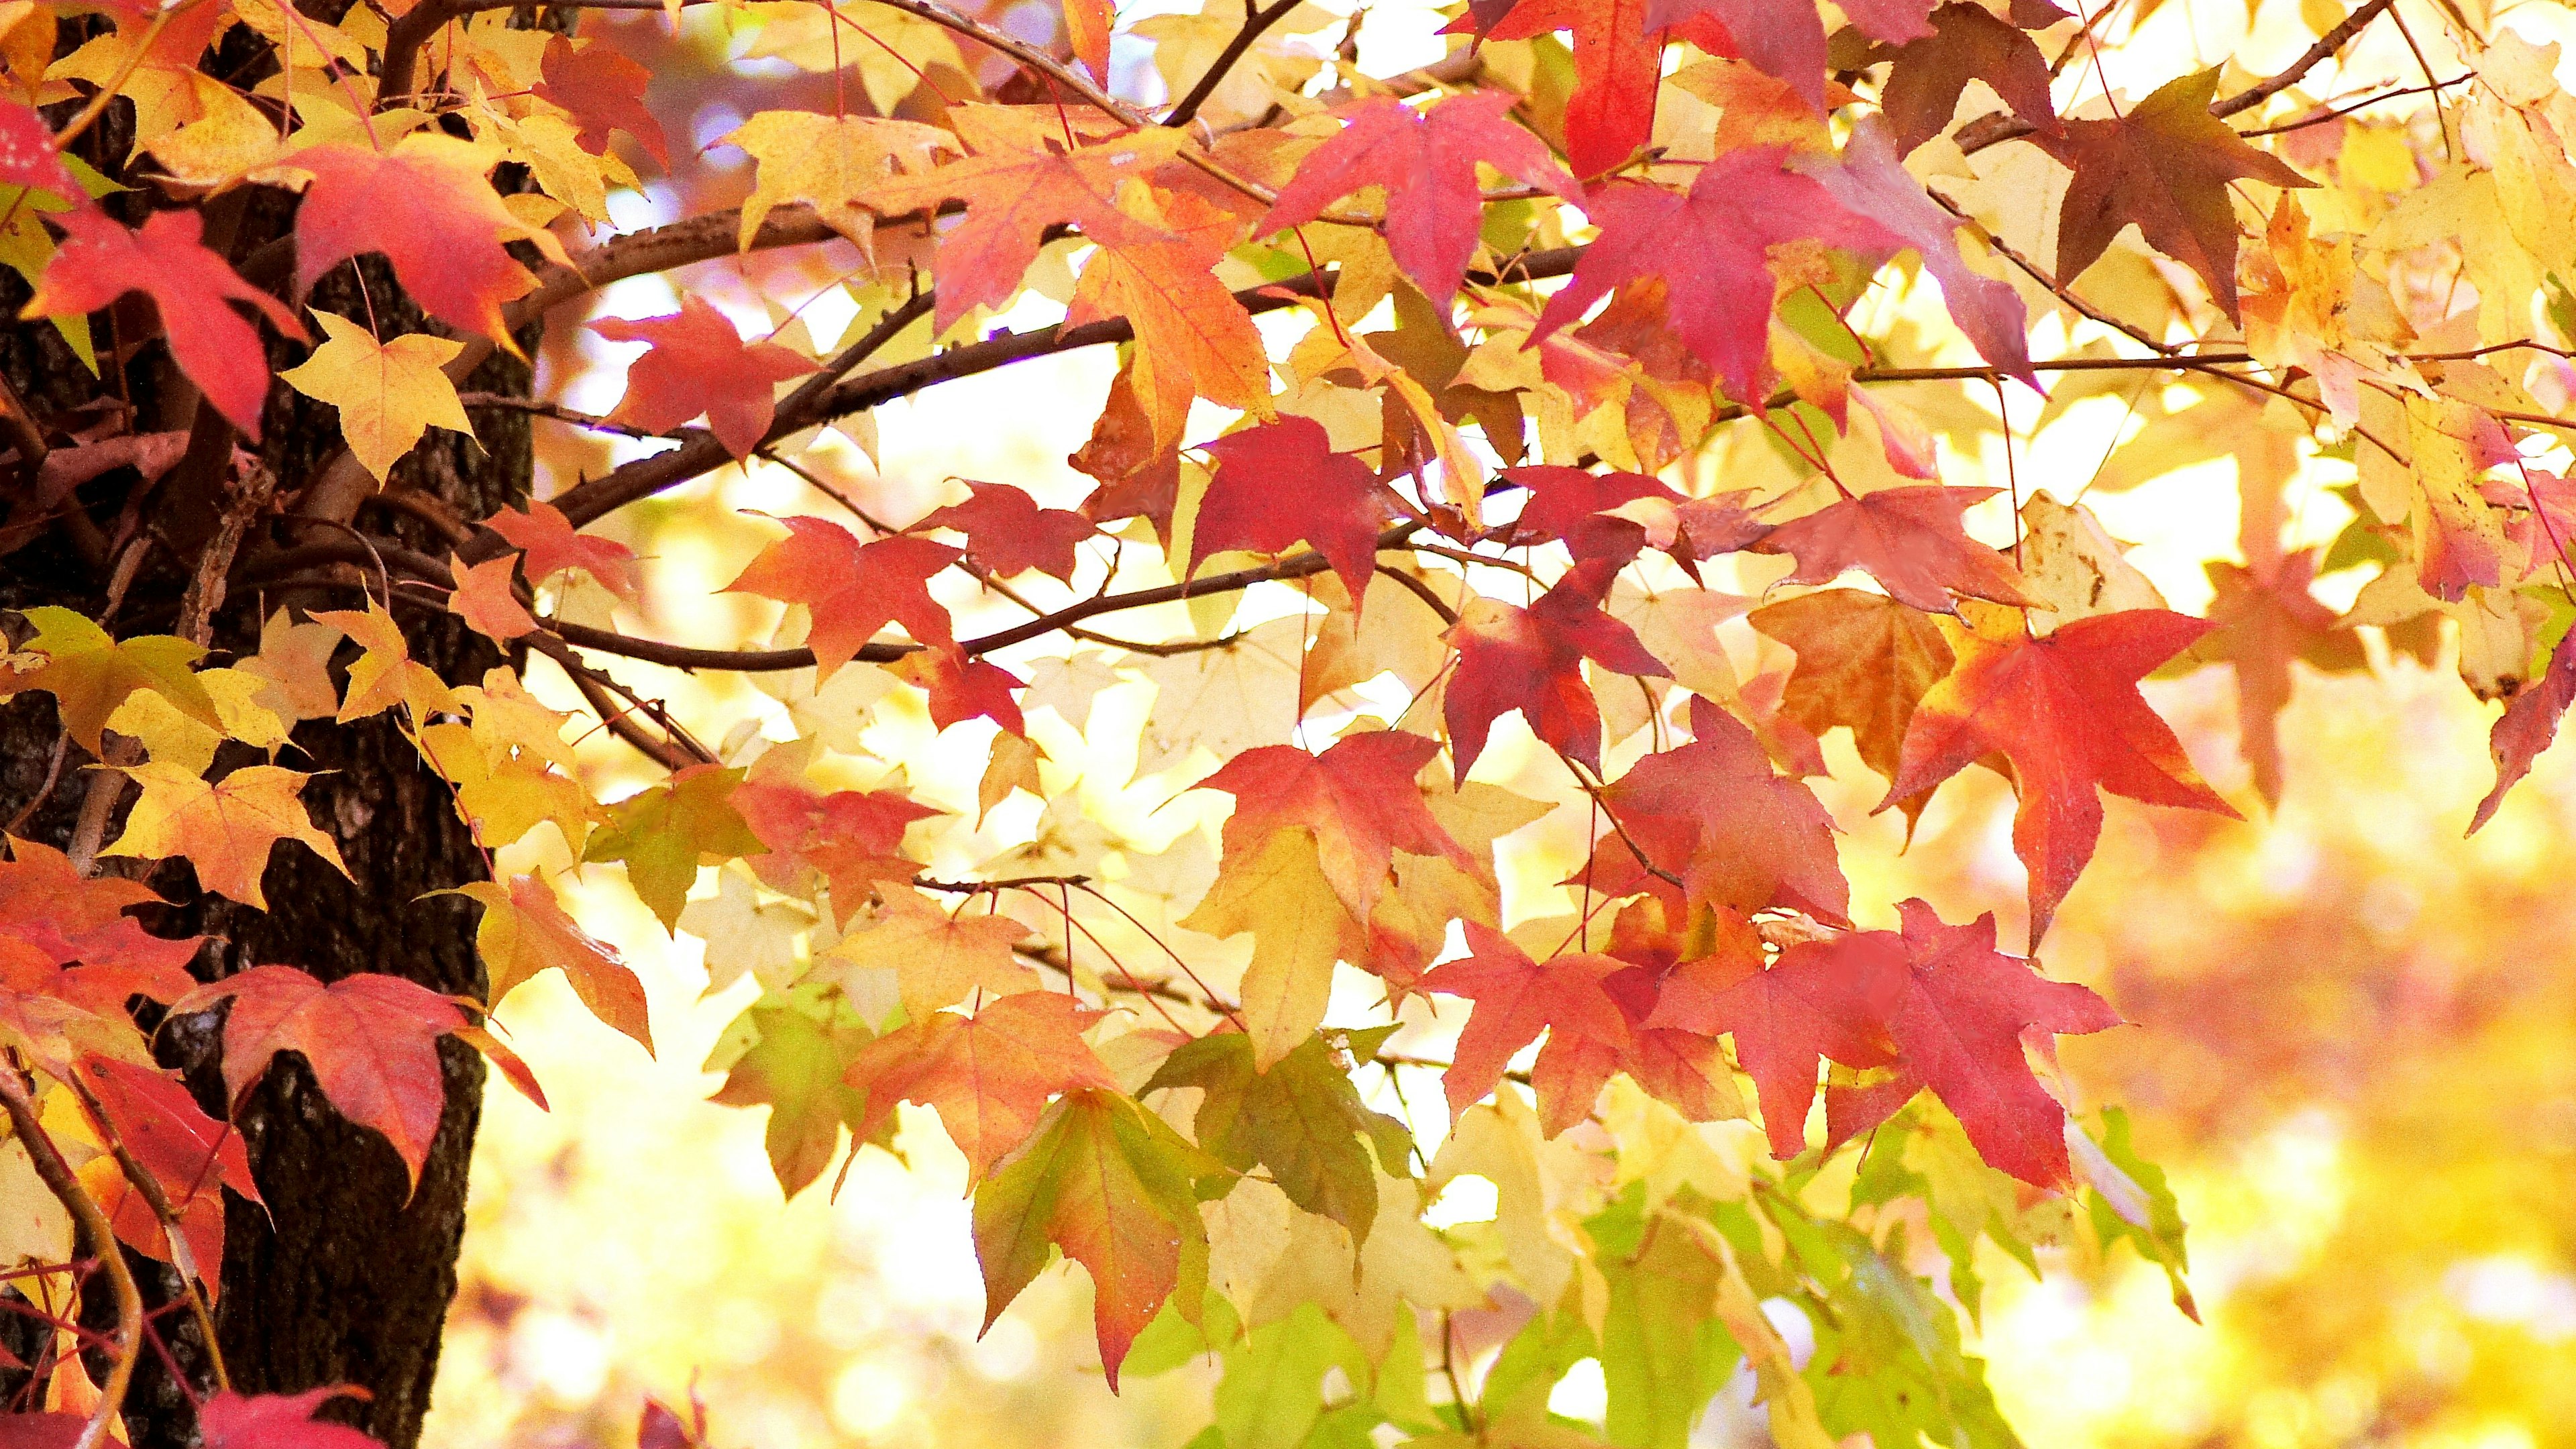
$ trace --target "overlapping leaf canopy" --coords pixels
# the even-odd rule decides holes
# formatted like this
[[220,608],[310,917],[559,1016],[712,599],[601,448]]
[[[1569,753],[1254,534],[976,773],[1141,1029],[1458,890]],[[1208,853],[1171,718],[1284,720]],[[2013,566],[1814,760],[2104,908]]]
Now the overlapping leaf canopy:
[[[2576,171],[2556,53],[2460,13],[2372,0],[2288,38],[2272,68],[2154,69],[2125,49],[2158,6],[2074,16],[2043,0],[1479,0],[1445,10],[1446,58],[1373,73],[1368,24],[1296,6],[1134,18],[1069,2],[1049,43],[936,0],[673,5],[659,24],[710,25],[835,82],[828,109],[758,105],[720,140],[750,162],[738,208],[655,182],[671,151],[619,24],[530,31],[482,0],[315,16],[239,0],[109,10],[75,49],[46,6],[1,15],[9,261],[76,345],[101,307],[140,293],[214,429],[252,437],[288,387],[338,408],[346,450],[206,567],[347,598],[265,618],[258,651],[206,668],[204,613],[159,636],[33,610],[0,690],[51,694],[70,742],[142,791],[114,837],[12,851],[54,905],[0,895],[0,1032],[58,1091],[113,1063],[101,1141],[190,1142],[198,1126],[155,1094],[123,997],[227,1009],[225,1079],[236,1093],[284,1049],[416,1171],[437,1106],[436,1036],[502,1049],[460,1005],[380,977],[323,984],[271,965],[198,988],[119,912],[143,898],[94,858],[188,859],[202,888],[255,906],[277,842],[335,857],[282,753],[297,724],[394,715],[505,871],[470,893],[496,994],[557,966],[600,1019],[651,1048],[640,985],[562,899],[617,879],[666,928],[704,939],[712,989],[760,987],[710,1062],[724,1103],[764,1108],[779,1181],[797,1192],[925,1106],[967,1158],[991,1319],[1061,1254],[1088,1273],[1110,1379],[1212,1350],[1227,1363],[1214,1432],[1232,1449],[1400,1437],[1574,1443],[1547,1392],[1578,1358],[1604,1360],[1612,1441],[1677,1446],[1735,1358],[1751,1367],[1780,1443],[2012,1442],[1959,1339],[1977,1240],[2127,1242],[2181,1272],[2173,1206],[2102,1119],[2069,1115],[2052,1040],[2117,1025],[2117,1003],[2045,973],[2048,928],[2116,806],[2252,813],[2281,789],[2271,725],[2296,676],[2455,633],[2469,687],[2511,702],[2494,735],[2501,793],[2550,742],[2576,687],[2564,430]],[[887,404],[1039,356],[1116,349],[1070,474],[941,481],[928,507],[874,458],[915,416]],[[677,308],[588,326],[634,354],[612,411],[456,391],[493,351],[565,343],[599,288],[628,277],[794,255],[829,277],[838,335],[777,294],[765,327],[682,284]],[[2007,777],[2024,888],[1945,914],[1847,878],[1827,797],[1855,777],[1909,824],[1973,768]],[[619,449],[525,508],[449,524],[444,558],[369,532],[427,428],[470,429],[501,408]],[[2241,522],[2204,619],[2173,610],[2083,498],[2232,454]],[[683,488],[752,477],[798,489],[799,511],[736,509],[706,598],[646,612],[625,510]],[[144,447],[22,416],[19,549]],[[2249,788],[2213,788],[2156,711],[2155,675],[2232,668]],[[295,308],[322,276],[380,253],[432,330]],[[483,680],[444,680],[410,656],[402,622],[442,611],[518,651]],[[2019,450],[2032,420],[2127,402],[2092,476],[2043,472]],[[227,255],[200,214],[245,194],[295,205],[293,264]],[[1493,1221],[1434,1231],[1422,1211],[1464,1175],[1495,1185]],[[117,1229],[165,1254],[197,1233],[194,1189]],[[237,26],[274,48],[265,80],[198,69]],[[649,781],[600,767],[577,710],[641,753]],[[668,667],[758,683],[667,707]],[[1805,1312],[1817,1348],[1797,1359],[1760,1305]],[[100,155],[93,120],[130,101],[131,149]],[[1542,838],[1581,864],[1561,880],[1517,868]],[[1500,1348],[1479,1390],[1425,1370]],[[718,597],[763,636],[709,641]],[[689,212],[624,228],[639,190]],[[270,760],[214,771],[223,739]]]

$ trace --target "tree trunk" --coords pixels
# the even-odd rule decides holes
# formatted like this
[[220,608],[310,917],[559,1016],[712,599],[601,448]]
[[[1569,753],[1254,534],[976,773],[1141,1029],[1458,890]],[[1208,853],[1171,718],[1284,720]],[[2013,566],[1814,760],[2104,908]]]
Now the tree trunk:
[[[387,1141],[347,1123],[326,1103],[300,1059],[286,1057],[234,1112],[268,1210],[231,1199],[216,1321],[223,1356],[236,1390],[255,1394],[351,1383],[373,1396],[332,1410],[397,1449],[416,1443],[429,1398],[461,1238],[468,1162],[485,1070],[476,1053],[445,1040],[447,1110],[415,1192]],[[328,982],[359,971],[396,974],[444,993],[482,994],[468,901],[422,894],[486,876],[485,860],[439,782],[386,715],[345,726],[307,721],[280,763],[317,772],[302,794],[317,824],[337,841],[348,877],[291,841],[276,849],[265,878],[266,914],[201,892],[184,861],[154,870],[147,882],[175,904],[145,920],[158,935],[210,935],[192,969],[209,980],[261,962],[295,965]],[[107,606],[107,573],[96,542],[156,536],[109,623],[113,633],[168,632],[196,559],[185,477],[148,487],[122,468],[78,490],[90,536],[74,521],[0,558],[0,609],[58,603],[97,618]],[[0,338],[0,371],[57,445],[125,407],[133,432],[184,429],[201,422],[196,394],[151,335],[150,309],[128,302],[94,318],[102,377],[92,377],[47,323],[13,323]],[[527,496],[531,463],[525,418],[484,412],[478,443],[437,430],[396,470],[391,486],[426,496],[467,522]],[[280,386],[273,389],[259,456],[289,501],[340,445],[335,411]],[[30,693],[0,704],[0,821],[14,819],[45,786],[58,735],[51,696]],[[425,326],[379,260],[338,268],[316,288],[313,305],[376,324],[384,336]],[[126,1409],[135,1449],[180,1449],[194,1441],[194,1416],[157,1354],[146,1352]],[[454,618],[400,612],[412,653],[452,683],[476,683],[501,655]],[[244,193],[229,250],[238,266],[275,255],[291,225],[293,199],[273,190]],[[96,771],[73,745],[57,779],[17,833],[62,846]],[[208,1109],[222,1111],[213,1016],[160,1034],[164,1062],[183,1068]],[[282,600],[238,585],[213,621],[216,656],[254,651],[262,613]],[[443,556],[450,544],[411,515],[371,502],[357,526]],[[181,1312],[155,1322],[200,1395],[212,1387],[195,1325]],[[267,549],[318,536],[268,517],[252,524],[234,573]],[[126,150],[121,105],[83,140],[90,159],[113,169]],[[525,395],[526,365],[496,355],[468,386]],[[166,1302],[178,1289],[169,1268],[137,1258],[149,1297]],[[316,607],[362,608],[356,586],[297,595]],[[108,198],[129,222],[139,221],[148,199],[142,192]],[[28,291],[6,275],[0,301],[14,319]],[[227,744],[218,772],[255,758]],[[302,349],[279,343],[273,362],[292,366]],[[108,840],[120,825],[132,791],[123,788]],[[24,477],[0,462],[0,481]]]

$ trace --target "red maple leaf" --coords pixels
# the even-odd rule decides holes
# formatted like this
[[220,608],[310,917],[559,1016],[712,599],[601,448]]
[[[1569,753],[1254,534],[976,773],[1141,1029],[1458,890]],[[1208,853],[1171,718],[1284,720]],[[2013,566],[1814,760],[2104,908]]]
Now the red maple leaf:
[[1600,556],[1624,564],[1643,549],[1647,536],[1644,526],[1626,518],[1604,515],[1622,505],[1649,497],[1671,503],[1678,510],[1692,502],[1658,480],[1642,474],[1618,471],[1596,472],[1565,466],[1521,466],[1504,471],[1502,480],[1528,489],[1530,494],[1512,528],[1515,542],[1558,541],[1578,560]]
[[1177,132],[1153,127],[1089,145],[1068,145],[1051,110],[1039,117],[1013,107],[978,105],[951,107],[947,117],[971,154],[921,173],[892,175],[868,187],[855,200],[886,217],[934,210],[953,200],[965,204],[965,217],[939,233],[934,260],[939,281],[934,326],[943,333],[975,305],[1001,305],[1014,295],[1050,227],[1071,224],[1087,239],[1146,265],[1170,261],[1176,239],[1169,230],[1140,221],[1119,206],[1120,188],[1170,158],[1183,143]]
[[1857,1069],[1888,1065],[1894,1055],[1879,1019],[1884,982],[1901,963],[1901,941],[1889,933],[1856,933],[1825,942],[1799,942],[1784,949],[1772,967],[1747,974],[1678,972],[1667,982],[1646,1025],[1710,1034],[1732,1034],[1737,1062],[1754,1079],[1766,1132],[1775,1156],[1786,1161],[1805,1149],[1805,1123],[1813,1103],[1821,1061],[1828,1058]]
[[[1850,895],[1833,845],[1831,816],[1804,783],[1776,774],[1759,741],[1745,724],[1704,699],[1691,700],[1692,740],[1674,749],[1645,756],[1600,793],[1621,830],[1599,841],[1584,875],[1594,890],[1616,896],[1650,888],[1667,898],[1667,908],[1677,920],[1686,906],[1717,905],[1745,914],[1781,905],[1833,923],[1845,919]],[[1670,886],[1675,879],[1684,883],[1686,895]]]
[[67,233],[23,312],[31,317],[87,314],[130,292],[145,292],[157,309],[173,360],[216,408],[249,438],[257,440],[271,373],[257,329],[228,304],[248,301],[284,335],[300,341],[308,336],[290,309],[238,276],[224,258],[201,244],[202,217],[191,209],[154,212],[139,230],[131,230],[101,212],[87,208],[52,217]]
[[726,589],[809,606],[813,620],[808,642],[816,656],[820,677],[826,677],[851,660],[887,623],[901,623],[915,640],[934,649],[955,645],[948,611],[931,597],[926,582],[963,555],[958,548],[900,534],[863,543],[840,525],[808,515],[779,519],[791,532],[762,551]]
[[1194,787],[1232,793],[1238,801],[1221,834],[1228,857],[1250,858],[1276,829],[1307,828],[1314,833],[1321,870],[1356,921],[1368,921],[1397,849],[1418,855],[1444,855],[1473,872],[1474,859],[1432,817],[1414,780],[1439,750],[1438,742],[1400,730],[1352,734],[1316,756],[1291,746],[1265,746],[1244,751]]
[[1493,1090],[1510,1058],[1545,1030],[1550,1034],[1532,1071],[1543,1129],[1550,1137],[1586,1117],[1600,1088],[1628,1046],[1627,1018],[1602,983],[1627,964],[1601,954],[1562,954],[1537,962],[1501,932],[1471,920],[1462,923],[1471,955],[1433,968],[1420,979],[1418,989],[1468,998],[1476,1004],[1461,1034],[1443,1084],[1453,1119]]
[[1264,235],[1312,221],[1333,201],[1372,185],[1383,187],[1386,243],[1398,266],[1437,304],[1457,294],[1485,215],[1476,167],[1481,160],[1507,175],[1579,204],[1582,193],[1534,133],[1506,119],[1519,98],[1503,92],[1481,91],[1443,101],[1423,113],[1389,96],[1362,102],[1341,112],[1346,127],[1309,155],[1255,229]]
[[1040,507],[1026,491],[1015,486],[966,480],[971,495],[966,502],[946,506],[923,518],[915,528],[947,528],[966,534],[968,555],[995,576],[1008,579],[1035,568],[1069,584],[1076,564],[1076,546],[1099,531],[1089,518],[1075,511]]
[[[1527,40],[1559,30],[1571,30],[1575,87],[1564,108],[1568,160],[1577,174],[1591,177],[1624,163],[1651,139],[1662,60],[1662,37],[1645,23],[1646,0],[1483,0],[1443,32],[1482,30],[1489,40]],[[1704,25],[1691,27],[1690,38],[1716,40]]]
[[2122,1024],[2119,1015],[2088,987],[2041,978],[2028,960],[1998,953],[1991,913],[1959,927],[1943,923],[1930,905],[1916,898],[1899,904],[1902,934],[1868,933],[1894,949],[1858,944],[1868,937],[1846,937],[1816,950],[1869,950],[1870,989],[1882,1028],[1896,1049],[1895,1078],[1885,1083],[1828,1090],[1829,1148],[1877,1125],[1927,1086],[1957,1118],[1987,1164],[2035,1186],[2063,1191],[2073,1187],[2065,1138],[2066,1110],[2037,1080],[2025,1056],[2024,1042],[2051,1051],[2053,1034],[2089,1034]]
[[52,129],[38,112],[14,100],[0,100],[0,183],[34,188],[79,205],[86,205],[88,197],[63,162]]
[[894,790],[816,792],[798,782],[762,778],[756,773],[735,788],[729,802],[769,853],[747,857],[745,862],[774,887],[788,894],[805,894],[811,888],[804,872],[818,873],[829,883],[837,909],[844,917],[866,901],[872,881],[908,880],[919,872],[918,864],[902,856],[903,837],[910,823],[943,813]]
[[771,341],[745,343],[731,319],[694,295],[685,295],[680,313],[644,319],[612,319],[591,323],[591,330],[610,342],[650,342],[651,350],[630,364],[626,392],[611,417],[650,432],[666,433],[704,413],[711,431],[734,458],[743,458],[762,442],[772,423],[774,383],[813,372],[816,364]]
[[1782,583],[1827,583],[1854,567],[1868,572],[1899,602],[1927,612],[1954,612],[1952,593],[2008,604],[2030,603],[2007,556],[1968,537],[1960,518],[1965,509],[1994,495],[1999,489],[1934,486],[1889,487],[1855,497],[1846,496],[1820,510],[1782,524],[1751,546],[1752,552],[1793,555],[1799,568]]
[[210,1396],[200,1408],[198,1423],[202,1449],[382,1449],[377,1440],[355,1428],[313,1417],[323,1403],[339,1397],[371,1398],[369,1390],[353,1385],[336,1385],[289,1395],[244,1395],[228,1390]]
[[1797,240],[1868,252],[1904,244],[1880,222],[1849,210],[1815,179],[1783,168],[1783,150],[1766,147],[1729,152],[1703,167],[1686,196],[1644,182],[1614,181],[1593,191],[1586,205],[1587,216],[1602,228],[1566,285],[1551,297],[1530,337],[1533,344],[1574,323],[1614,287],[1648,275],[1667,279],[1671,332],[1723,378],[1732,397],[1751,403],[1765,397],[1769,381],[1768,336],[1776,283],[1767,259],[1770,247]]
[[2208,622],[2150,608],[2072,620],[2045,638],[1998,641],[1974,633],[1959,640],[1955,667],[1925,694],[1908,725],[1897,774],[1881,810],[1933,787],[1989,752],[2000,751],[2012,765],[2020,800],[2013,831],[2016,853],[2029,871],[2030,939],[2035,946],[2096,845],[2102,818],[2098,789],[2147,803],[2207,810],[2236,819],[2237,812],[2202,780],[2174,734],[2138,692],[2140,679],[2210,631]]
[[166,1003],[196,987],[185,969],[204,937],[165,939],[148,934],[126,910],[136,905],[161,904],[161,898],[139,883],[110,876],[83,877],[64,853],[37,842],[12,838],[8,842],[13,858],[0,864],[0,940],[14,940],[30,948],[41,961],[72,969],[39,980],[7,982],[11,989],[46,992],[103,1015],[121,1011],[127,998],[141,994]]
[[[1920,182],[1905,170],[1885,122],[1865,116],[1853,129],[1838,160],[1804,155],[1791,164],[1816,180],[1849,211],[1871,217],[1919,255],[1925,268],[1940,284],[1943,301],[1954,322],[1987,361],[2037,388],[2028,353],[2027,309],[2012,284],[1968,267],[1956,241],[1960,219],[1933,202]],[[1984,12],[1971,5],[1951,5],[1947,8]]]
[[237,1104],[260,1079],[280,1050],[301,1053],[326,1097],[350,1122],[381,1132],[402,1159],[409,1182],[416,1183],[447,1099],[435,1040],[469,1025],[452,1000],[399,977],[363,972],[326,985],[298,968],[261,964],[201,987],[171,1004],[173,1015],[201,1011],[228,1000],[232,1003],[223,1027],[223,1074],[229,1099]]
[[2554,648],[2541,680],[2517,693],[2491,729],[2490,749],[2497,773],[2496,783],[2477,808],[2468,832],[2472,835],[2491,819],[2509,790],[2527,774],[2534,760],[2553,743],[2561,722],[2572,701],[2576,703],[2576,631],[2572,631]]
[[505,240],[554,238],[519,221],[484,177],[492,163],[461,139],[416,132],[385,152],[333,142],[296,151],[291,165],[314,176],[296,215],[298,295],[347,258],[371,251],[385,255],[406,292],[429,314],[463,330],[506,341],[503,305],[534,287],[535,277],[503,248]]
[[1203,496],[1192,541],[1190,568],[1193,574],[1209,554],[1232,548],[1278,553],[1303,540],[1327,559],[1358,610],[1374,566],[1378,529],[1386,514],[1384,495],[1373,470],[1352,455],[1333,452],[1324,426],[1309,418],[1290,416],[1225,436],[1204,445],[1217,465]]
[[989,1000],[972,1017],[941,1011],[871,1042],[848,1066],[843,1081],[868,1103],[856,1135],[865,1141],[903,1099],[934,1107],[970,1167],[970,1181],[980,1180],[996,1162],[1026,1140],[1049,1098],[1060,1092],[1087,1087],[1117,1092],[1120,1084],[1080,1035],[1097,1016],[1069,995],[1032,990]]
[[[1825,111],[1825,83],[1828,64],[1827,41],[1820,15],[1810,0],[1649,0],[1644,27],[1651,32],[1684,25],[1696,19],[1715,26],[1715,34],[1703,31],[1692,38],[1714,54],[1737,56],[1788,85],[1818,113]],[[1874,25],[1887,17],[1871,16]],[[1882,3],[1881,9],[1898,8]]]
[[1025,735],[1025,720],[1012,691],[1024,687],[1026,682],[997,665],[951,646],[935,646],[907,655],[890,666],[891,671],[924,689],[929,697],[926,705],[935,729],[943,730],[973,718],[987,718],[1012,735]]
[[570,112],[579,124],[575,142],[594,155],[606,154],[612,130],[624,131],[663,167],[671,165],[663,128],[643,102],[652,74],[646,67],[599,39],[577,48],[566,37],[549,39],[536,96]]
[[1669,670],[1642,646],[1631,629],[1597,607],[1618,567],[1607,558],[1580,562],[1526,610],[1480,596],[1444,637],[1457,650],[1458,664],[1445,693],[1444,712],[1456,779],[1462,783],[1484,746],[1495,718],[1519,710],[1539,740],[1598,770],[1601,721],[1598,705],[1580,673],[1582,660],[1631,676],[1668,677]]
[[632,549],[622,543],[577,532],[559,510],[544,501],[532,500],[523,509],[501,509],[484,522],[509,543],[524,552],[523,571],[532,584],[569,568],[584,571],[622,600],[634,605],[640,601],[641,571]]

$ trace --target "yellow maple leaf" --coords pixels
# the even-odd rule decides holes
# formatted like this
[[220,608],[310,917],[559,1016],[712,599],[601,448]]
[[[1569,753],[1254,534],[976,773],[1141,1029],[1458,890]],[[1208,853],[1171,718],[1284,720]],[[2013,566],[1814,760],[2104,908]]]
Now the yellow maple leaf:
[[926,903],[917,907],[898,906],[877,923],[842,939],[829,953],[855,970],[890,968],[897,973],[899,994],[908,1015],[917,1020],[942,1007],[963,1001],[979,989],[1000,996],[1037,988],[1036,974],[1013,958],[1012,946],[1032,933],[1022,922],[1000,915],[953,917]]
[[397,704],[408,705],[416,722],[434,713],[463,714],[462,706],[433,671],[410,658],[406,642],[393,618],[371,599],[366,610],[321,611],[312,616],[316,622],[339,629],[365,651],[350,667],[347,695],[335,719],[341,723],[372,715]]
[[215,783],[169,763],[149,762],[123,770],[143,788],[121,836],[100,855],[162,859],[185,856],[194,866],[202,888],[263,910],[268,907],[261,883],[274,843],[286,839],[299,840],[344,874],[348,873],[333,838],[314,827],[298,795],[310,775],[268,765],[239,768]]
[[957,151],[956,139],[943,129],[914,122],[857,116],[835,117],[800,111],[758,112],[720,140],[748,152],[757,164],[754,189],[741,206],[739,247],[749,249],[772,208],[801,202],[813,205],[824,221],[865,250],[871,244],[873,215],[853,202],[853,197],[897,168],[909,171],[927,170],[937,150]]
[[1330,997],[1333,970],[1353,923],[1320,866],[1314,831],[1301,826],[1274,830],[1248,859],[1228,858],[1208,895],[1180,924],[1187,929],[1219,937],[1251,932],[1256,940],[1240,989],[1242,1019],[1260,1069],[1266,1070],[1306,1040],[1321,1022]]
[[158,692],[188,718],[219,731],[223,726],[214,701],[188,667],[205,652],[201,647],[177,637],[154,635],[116,640],[94,622],[69,609],[40,605],[23,611],[38,630],[25,649],[38,659],[0,672],[0,698],[33,689],[54,693],[64,729],[94,756],[101,753],[100,731],[109,716],[136,691]]
[[344,433],[352,453],[381,484],[396,461],[412,449],[430,425],[472,434],[472,426],[442,365],[461,351],[462,343],[421,333],[406,334],[380,344],[369,330],[346,319],[317,309],[312,313],[327,336],[302,365],[277,374],[300,392],[339,408]]

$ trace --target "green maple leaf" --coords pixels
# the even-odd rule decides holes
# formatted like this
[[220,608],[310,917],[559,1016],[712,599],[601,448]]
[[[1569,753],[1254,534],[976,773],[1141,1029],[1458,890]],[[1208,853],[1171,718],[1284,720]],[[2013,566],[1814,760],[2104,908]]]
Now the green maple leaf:
[[699,866],[759,853],[767,849],[731,804],[729,797],[747,772],[701,764],[676,772],[665,782],[609,807],[610,825],[592,836],[582,858],[587,862],[624,861],[634,893],[673,932]]
[[[1365,1243],[1378,1211],[1377,1171],[1409,1176],[1410,1132],[1400,1121],[1366,1108],[1323,1034],[1313,1035],[1265,1072],[1256,1071],[1251,1039],[1236,1032],[1186,1042],[1165,1061],[1144,1089],[1197,1086],[1205,1093],[1193,1125],[1204,1151],[1240,1172],[1259,1163],[1296,1207],[1341,1222],[1357,1246]],[[1350,1049],[1354,1056],[1368,1057],[1394,1028],[1387,1026],[1349,1034]]]

